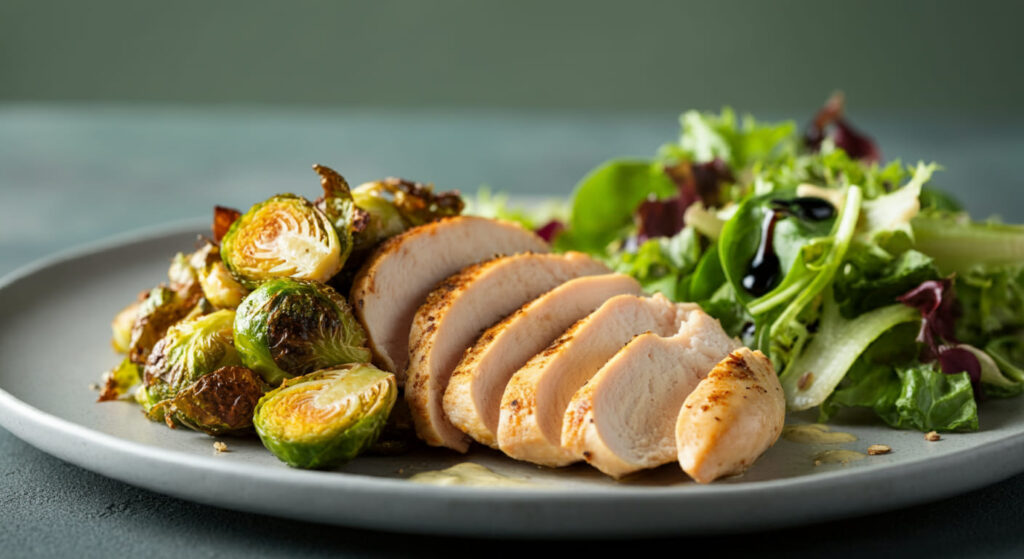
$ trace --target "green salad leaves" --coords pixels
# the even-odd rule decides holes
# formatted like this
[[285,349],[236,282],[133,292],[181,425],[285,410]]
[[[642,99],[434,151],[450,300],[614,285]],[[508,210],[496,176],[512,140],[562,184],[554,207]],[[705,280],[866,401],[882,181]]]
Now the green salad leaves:
[[598,166],[577,184],[565,223],[551,221],[544,228],[558,250],[581,250],[636,278],[648,292],[658,292],[676,301],[696,301],[746,344],[768,354],[780,375],[791,410],[817,408],[823,421],[849,408],[867,408],[892,427],[925,430],[976,430],[979,424],[978,402],[984,398],[1013,396],[1024,390],[1024,226],[972,221],[955,199],[930,184],[940,168],[934,164],[883,163],[879,148],[844,119],[841,96],[832,98],[801,135],[793,122],[763,123],[726,109],[717,114],[690,111],[681,116],[681,136],[648,160],[614,160]]

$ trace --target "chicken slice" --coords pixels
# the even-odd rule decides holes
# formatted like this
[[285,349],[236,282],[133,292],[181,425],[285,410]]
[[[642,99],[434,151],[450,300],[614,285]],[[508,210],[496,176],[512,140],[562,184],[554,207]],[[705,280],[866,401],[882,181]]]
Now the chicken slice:
[[351,299],[356,315],[365,328],[376,365],[395,374],[400,385],[404,383],[408,354],[409,333],[414,314],[434,287],[442,280],[468,266],[497,256],[527,252],[546,253],[550,248],[540,237],[514,223],[479,217],[461,216],[441,220],[413,228],[383,243],[370,257],[357,274],[351,292]]
[[688,314],[675,335],[666,338],[648,332],[636,337],[624,347],[575,393],[563,419],[561,442],[564,447],[606,474],[617,478],[642,469],[657,467],[677,460],[676,424],[680,409],[687,397],[715,365],[740,346],[738,342],[726,334],[717,320],[697,308]]
[[699,483],[708,483],[720,477],[745,471],[766,450],[775,443],[784,428],[785,400],[783,390],[769,359],[759,351],[742,348],[729,355],[717,365],[686,399],[680,411],[676,425],[676,441],[679,462],[683,470]]
[[497,435],[499,448],[511,457],[547,466],[563,466],[578,460],[577,455],[561,446],[561,437],[563,416],[573,394],[625,345],[635,336],[650,331],[662,336],[677,332],[680,322],[698,306],[691,304],[675,304],[658,294],[650,298],[622,295],[609,299],[595,311],[575,324],[546,349],[532,358],[512,376],[502,397]]
[[606,274],[572,279],[528,303],[500,322],[488,329],[464,355],[454,370],[444,395],[443,406],[448,419],[458,428],[482,444],[497,447],[496,434],[502,395],[511,376],[532,357],[542,351],[574,323],[594,311],[609,298],[622,294],[640,294],[642,290],[638,282],[629,276],[621,274]]
[[409,335],[409,359],[405,393],[418,435],[430,445],[447,447],[463,452],[468,449],[469,438],[449,422],[442,407],[442,399],[452,372],[467,348],[473,345],[483,331],[530,301],[570,279],[586,275],[605,274],[610,272],[605,265],[581,253],[571,252],[563,255],[541,254],[522,254],[499,258],[471,266],[441,282],[430,294],[415,315]]

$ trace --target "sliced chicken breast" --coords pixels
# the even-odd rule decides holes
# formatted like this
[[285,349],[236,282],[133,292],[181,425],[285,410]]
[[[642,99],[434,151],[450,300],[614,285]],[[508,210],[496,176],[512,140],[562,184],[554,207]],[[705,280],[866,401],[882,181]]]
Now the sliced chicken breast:
[[677,331],[682,320],[698,306],[691,304],[675,304],[659,294],[650,298],[622,295],[609,299],[595,311],[575,324],[546,349],[532,358],[512,376],[502,397],[497,435],[499,448],[513,458],[554,467],[567,465],[579,459],[577,455],[561,446],[562,421],[566,408],[575,392],[636,335],[649,331],[665,337]]
[[676,442],[679,463],[684,471],[699,483],[708,483],[720,477],[745,471],[766,450],[776,442],[783,429],[785,412],[785,400],[783,390],[769,359],[762,352],[741,348],[721,361],[685,400],[676,422]]
[[563,420],[561,442],[564,447],[606,474],[617,478],[642,469],[657,467],[677,460],[676,425],[680,410],[686,398],[717,363],[739,347],[739,343],[725,332],[717,320],[698,309],[691,309],[675,335],[666,338],[649,332],[636,337],[618,352],[572,397]]
[[474,344],[483,331],[535,298],[571,279],[582,276],[609,273],[605,265],[581,253],[569,253],[562,255],[540,254],[521,254],[499,258],[471,266],[441,282],[430,294],[415,315],[409,335],[409,361],[405,393],[418,435],[430,445],[447,447],[463,452],[468,449],[469,438],[451,424],[443,411],[442,400],[451,374],[466,350]]
[[404,383],[408,352],[409,333],[414,314],[430,292],[440,281],[468,266],[497,256],[527,252],[548,253],[549,247],[540,237],[514,223],[499,220],[469,216],[461,216],[441,220],[413,228],[383,243],[370,257],[357,274],[351,292],[351,299],[356,315],[365,328],[376,365],[395,374],[400,385]]
[[453,372],[443,398],[443,408],[451,423],[480,443],[496,447],[501,398],[509,379],[532,357],[542,351],[574,323],[594,311],[609,298],[623,294],[639,295],[642,291],[637,280],[622,274],[606,274],[572,279],[528,303],[500,322],[487,330],[463,356]]

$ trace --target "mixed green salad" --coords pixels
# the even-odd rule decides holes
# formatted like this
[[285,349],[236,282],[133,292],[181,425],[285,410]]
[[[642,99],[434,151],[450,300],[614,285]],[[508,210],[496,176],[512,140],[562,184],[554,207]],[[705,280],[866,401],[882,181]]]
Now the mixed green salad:
[[971,431],[979,428],[979,401],[1018,395],[1024,388],[1024,227],[970,219],[956,199],[931,185],[938,165],[882,160],[878,146],[844,119],[842,97],[834,96],[803,131],[792,122],[764,123],[726,109],[717,114],[690,111],[681,115],[681,136],[648,159],[614,159],[595,168],[578,183],[566,209],[531,212],[508,207],[506,199],[484,195],[475,206],[475,212],[518,220],[550,239],[558,250],[583,251],[638,279],[647,290],[678,301],[695,301],[747,345],[767,353],[780,373],[790,410],[817,408],[823,421],[849,408],[869,408],[890,426],[923,430]]

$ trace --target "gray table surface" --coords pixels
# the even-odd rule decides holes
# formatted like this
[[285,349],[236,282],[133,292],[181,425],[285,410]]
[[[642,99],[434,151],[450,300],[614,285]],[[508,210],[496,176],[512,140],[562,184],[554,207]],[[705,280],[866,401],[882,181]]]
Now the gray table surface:
[[[675,114],[600,114],[479,111],[449,112],[293,110],[253,107],[99,106],[0,104],[0,275],[63,248],[154,224],[208,214],[213,203],[241,208],[282,190],[313,196],[319,185],[309,166],[315,161],[334,167],[355,183],[383,176],[403,176],[473,193],[481,184],[523,196],[564,196],[579,177],[595,164],[614,155],[646,155],[678,134]],[[471,541],[350,530],[223,510],[166,497],[99,476],[46,455],[0,428],[0,557],[181,557],[279,556],[357,556],[470,553],[496,549],[508,554],[525,552],[534,542],[487,543],[485,548],[462,547]],[[838,557],[860,555],[1024,557],[1024,474],[989,487],[940,502],[872,516],[752,535],[691,540],[735,553],[755,552],[772,556],[827,553]],[[1024,146],[1023,119],[970,118],[962,115],[872,115],[854,119],[880,141],[885,156],[940,161],[946,169],[937,182],[960,196],[976,216],[999,214],[1009,220],[1024,220],[1024,196],[1019,171]],[[637,542],[600,543],[611,552],[636,549]],[[557,551],[578,550],[580,542],[550,543]]]

